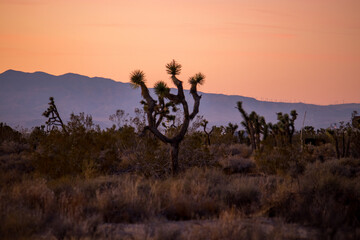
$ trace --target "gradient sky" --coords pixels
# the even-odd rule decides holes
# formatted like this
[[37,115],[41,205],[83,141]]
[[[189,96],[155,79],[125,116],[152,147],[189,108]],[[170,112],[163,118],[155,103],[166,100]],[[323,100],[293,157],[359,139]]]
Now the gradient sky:
[[206,75],[206,83],[199,90],[206,92],[242,95],[264,100],[269,100],[326,104],[360,102],[360,0],[354,0],[170,0],[117,0],[0,0],[0,72],[11,69],[29,72],[42,71],[57,75],[72,72],[90,76],[98,76],[111,78],[117,81],[128,82],[130,71],[137,69],[145,70],[149,86],[159,80],[165,80],[171,85],[165,70],[165,64],[174,58],[184,66],[180,79],[186,81],[193,74],[200,71]]

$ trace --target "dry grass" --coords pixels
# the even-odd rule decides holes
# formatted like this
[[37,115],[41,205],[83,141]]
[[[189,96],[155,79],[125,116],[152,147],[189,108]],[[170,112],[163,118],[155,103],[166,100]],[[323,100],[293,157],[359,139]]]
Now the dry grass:
[[101,223],[138,223],[157,220],[194,220],[215,219],[225,212],[236,207],[238,216],[247,216],[260,208],[261,196],[259,184],[264,183],[263,179],[251,178],[236,176],[229,177],[220,170],[193,168],[175,178],[157,179],[128,174],[117,176],[105,176],[92,179],[66,178],[50,181],[40,178],[28,178],[1,189],[0,201],[1,205],[1,216],[5,222],[1,228],[2,236],[14,236],[15,232],[21,236],[30,236],[34,234],[43,234],[51,232],[56,237],[66,236],[70,234],[85,234],[94,230],[89,229]]
[[[315,225],[324,229],[335,229],[325,234],[340,239],[344,236],[349,239],[354,238],[354,231],[347,231],[345,227],[354,229],[358,226],[359,186],[356,176],[344,174],[333,170],[343,166],[352,169],[358,169],[360,163],[349,159],[340,161],[320,162],[309,165],[298,185],[280,177],[270,176],[225,175],[221,169],[191,168],[178,176],[161,179],[129,174],[114,176],[104,176],[91,179],[75,178],[64,178],[50,181],[40,178],[26,178],[2,188],[0,193],[1,235],[4,239],[29,238],[106,238],[110,237],[122,239],[291,239],[310,239],[320,234],[318,230],[305,229],[297,225],[289,225],[283,221]],[[281,218],[277,220],[268,220],[255,216],[274,216]]]
[[349,178],[348,174],[344,174],[342,168],[349,161],[353,163],[352,169],[359,169],[359,160],[332,160],[324,163],[316,162],[308,165],[304,174],[299,179],[299,183],[295,184],[285,180],[277,189],[273,196],[271,209],[269,211],[269,216],[274,216],[283,217],[286,221],[312,225],[327,229],[330,228],[335,232],[343,228],[352,227],[359,227],[360,223],[360,187],[358,177]]
[[[0,156],[1,171],[0,200],[0,236],[5,239],[103,239],[107,238],[122,239],[282,239],[312,239],[316,238],[355,239],[359,234],[360,218],[360,187],[359,183],[360,171],[360,159],[349,159],[308,162],[304,171],[298,174],[296,180],[288,177],[289,172],[281,175],[273,175],[257,174],[252,158],[248,158],[244,145],[236,145],[231,147],[225,146],[210,147],[204,155],[208,154],[217,159],[222,167],[188,167],[176,177],[164,174],[151,176],[137,173],[142,169],[152,168],[153,164],[139,166],[139,170],[132,173],[123,173],[116,175],[94,175],[64,176],[60,178],[46,178],[31,171],[30,155],[25,152],[11,152]],[[128,160],[121,163],[134,167],[135,158],[130,158],[131,152]],[[231,176],[223,171],[227,167],[231,168]],[[211,153],[215,149],[219,150],[216,156]],[[305,224],[316,228],[304,228]],[[201,151],[195,147],[194,152]],[[271,162],[271,155],[267,160]]]

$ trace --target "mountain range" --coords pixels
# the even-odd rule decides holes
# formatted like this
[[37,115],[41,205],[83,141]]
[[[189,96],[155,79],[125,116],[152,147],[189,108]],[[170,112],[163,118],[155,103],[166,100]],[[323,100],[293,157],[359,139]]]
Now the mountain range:
[[[19,71],[9,70],[0,74],[0,121],[14,127],[18,126],[28,128],[44,124],[46,120],[42,114],[47,108],[50,96],[54,97],[55,102],[62,117],[67,121],[71,113],[85,112],[92,115],[94,121],[104,128],[112,125],[108,115],[114,114],[118,108],[123,110],[127,113],[133,114],[135,108],[141,108],[141,95],[139,89],[133,89],[129,83],[124,83],[105,78],[97,77],[92,78],[72,73],[57,76],[42,72],[27,73]],[[341,121],[348,122],[353,111],[360,111],[360,103],[330,105],[326,106],[300,103],[291,103],[260,101],[253,98],[233,95],[206,93],[200,92],[202,96],[199,115],[203,115],[208,120],[210,125],[226,125],[230,122],[240,125],[242,118],[236,107],[237,101],[242,101],[244,109],[248,112],[254,111],[263,116],[269,122],[276,122],[277,112],[288,113],[294,109],[299,113],[295,128],[300,129],[306,112],[305,125],[310,125],[316,128],[326,128],[333,124]],[[192,109],[192,98],[187,89],[185,94]]]

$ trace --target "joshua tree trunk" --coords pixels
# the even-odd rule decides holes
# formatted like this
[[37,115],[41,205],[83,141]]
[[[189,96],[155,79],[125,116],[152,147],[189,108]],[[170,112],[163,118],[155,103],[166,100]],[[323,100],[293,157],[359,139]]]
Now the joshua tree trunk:
[[346,148],[345,157],[349,157],[350,146],[351,140],[351,131],[348,131],[348,139]]
[[343,130],[342,135],[342,157],[345,157],[345,148],[346,150],[345,141],[345,130]]
[[249,133],[252,147],[253,152],[255,149],[256,151],[256,144],[255,137],[253,131],[250,130],[250,135]]
[[336,135],[335,137],[335,146],[336,150],[337,158],[340,159],[340,153],[338,139]]
[[172,174],[175,175],[178,171],[178,159],[179,147],[179,143],[175,142],[177,143],[172,143],[171,146],[171,158]]
[[256,133],[256,149],[259,150],[260,148],[260,144],[261,140],[260,139],[260,133]]

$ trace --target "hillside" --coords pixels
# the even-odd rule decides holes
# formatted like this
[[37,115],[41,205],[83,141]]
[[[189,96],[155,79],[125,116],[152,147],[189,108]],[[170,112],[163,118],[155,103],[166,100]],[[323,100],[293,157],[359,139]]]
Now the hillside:
[[[95,121],[105,128],[112,124],[108,119],[109,115],[114,113],[118,109],[122,109],[131,114],[136,107],[140,107],[140,91],[131,87],[129,83],[121,83],[110,79],[97,77],[92,78],[72,73],[56,76],[41,72],[28,73],[10,70],[0,74],[0,121],[12,126],[32,127],[37,125],[44,124],[45,120],[41,113],[47,108],[48,98],[53,96],[63,118],[67,119],[72,112],[76,113],[83,112],[92,115]],[[276,112],[288,112],[295,108],[299,114],[296,124],[297,129],[301,126],[304,112],[307,112],[305,125],[311,125],[317,128],[324,128],[341,121],[348,121],[353,110],[360,112],[360,104],[344,104],[324,106],[300,103],[284,103],[259,101],[253,98],[231,95],[202,93],[202,97],[199,114],[204,116],[212,125],[225,125],[229,122],[238,123],[242,120],[240,115],[235,107],[237,101],[243,101],[244,108],[249,112],[254,111],[265,117],[267,121],[276,121]]]

